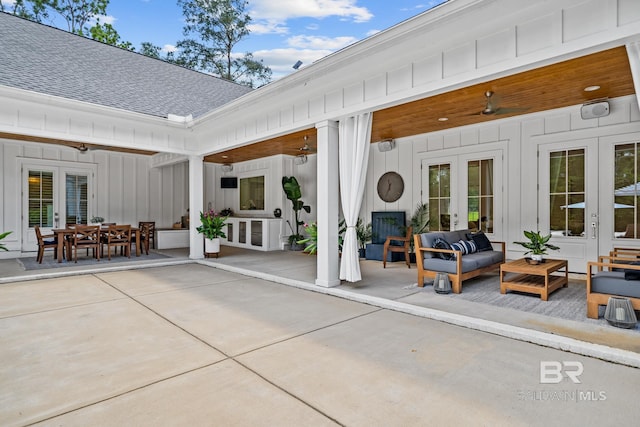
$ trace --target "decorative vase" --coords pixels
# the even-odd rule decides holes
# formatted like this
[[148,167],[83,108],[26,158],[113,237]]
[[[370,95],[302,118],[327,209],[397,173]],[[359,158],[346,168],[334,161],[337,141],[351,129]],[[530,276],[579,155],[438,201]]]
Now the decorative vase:
[[215,238],[211,239],[205,238],[205,252],[208,253],[218,253],[220,250],[220,238]]

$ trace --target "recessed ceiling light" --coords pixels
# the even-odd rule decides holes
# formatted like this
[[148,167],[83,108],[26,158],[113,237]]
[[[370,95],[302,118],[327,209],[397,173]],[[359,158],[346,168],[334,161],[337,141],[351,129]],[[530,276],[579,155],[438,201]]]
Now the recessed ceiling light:
[[221,157],[225,159],[228,158],[228,155],[222,155]]
[[439,120],[437,121],[443,122],[448,121],[448,118],[446,117],[442,117],[437,119]]
[[593,85],[584,88],[584,91],[588,92],[595,91],[600,89],[600,86],[598,85]]

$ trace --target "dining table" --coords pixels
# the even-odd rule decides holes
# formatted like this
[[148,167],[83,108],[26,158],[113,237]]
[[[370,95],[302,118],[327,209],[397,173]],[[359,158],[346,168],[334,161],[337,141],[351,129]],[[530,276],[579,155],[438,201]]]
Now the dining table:
[[[74,229],[69,227],[67,228],[52,229],[52,231],[55,235],[57,243],[57,255],[58,263],[61,263],[63,259],[64,247],[65,242],[67,236],[72,236],[74,233]],[[141,242],[140,235],[141,231],[139,227],[135,227],[131,226],[131,231],[135,236],[135,253],[136,257],[139,257],[141,252]],[[102,226],[100,229],[101,236],[109,231],[109,226]],[[70,261],[71,257],[70,251],[68,251],[67,256],[67,260]]]

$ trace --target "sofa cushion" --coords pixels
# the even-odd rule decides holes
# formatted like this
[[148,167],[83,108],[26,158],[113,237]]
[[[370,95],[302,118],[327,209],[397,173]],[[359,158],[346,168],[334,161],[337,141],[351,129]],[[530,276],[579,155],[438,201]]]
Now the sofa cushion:
[[640,298],[640,284],[636,281],[624,279],[624,272],[620,271],[599,271],[591,277],[591,293],[607,294],[625,297]]
[[465,255],[466,253],[466,247],[464,244],[460,243],[462,241],[458,242],[451,243],[451,247],[453,250],[457,250],[461,252],[461,255]]
[[[445,260],[438,258],[434,257],[423,261],[423,266],[425,270],[433,271],[438,272],[444,272],[449,273],[456,274],[457,262],[450,260]],[[462,273],[464,273],[475,270],[479,268],[477,260],[466,256],[461,257],[462,267]]]
[[459,250],[462,254],[463,255],[469,254],[477,252],[476,244],[472,241],[462,240],[459,241],[451,244],[452,249],[457,250]]
[[475,261],[477,265],[477,268],[481,268],[489,266],[493,264],[499,263],[504,261],[503,257],[503,253],[500,251],[484,251],[482,252],[477,252],[472,254],[466,255],[463,259],[467,258]]
[[481,231],[467,234],[467,238],[475,243],[478,251],[488,251],[493,250],[493,247],[486,235]]
[[[445,240],[442,238],[436,238],[433,244],[433,248],[436,249],[444,249],[451,250],[452,248],[450,244]],[[440,253],[436,253],[436,256],[444,260],[450,260],[455,259],[455,254],[449,253],[442,253],[438,252]]]

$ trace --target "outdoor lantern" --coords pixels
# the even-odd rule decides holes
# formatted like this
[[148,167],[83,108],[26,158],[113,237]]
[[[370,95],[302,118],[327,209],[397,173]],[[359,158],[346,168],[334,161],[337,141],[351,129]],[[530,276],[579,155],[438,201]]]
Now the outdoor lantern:
[[630,329],[635,327],[637,322],[637,318],[630,300],[628,298],[620,297],[610,297],[610,298],[606,307],[604,318],[613,326]]
[[447,273],[440,272],[436,274],[434,281],[433,286],[435,292],[441,294],[449,294],[452,290],[450,281]]

